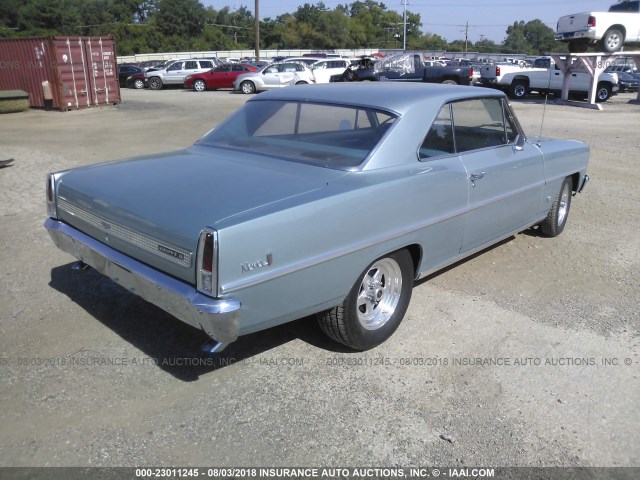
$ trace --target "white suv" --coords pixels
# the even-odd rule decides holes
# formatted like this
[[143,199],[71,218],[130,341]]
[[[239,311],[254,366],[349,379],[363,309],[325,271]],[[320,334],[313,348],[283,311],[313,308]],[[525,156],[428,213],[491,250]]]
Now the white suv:
[[344,59],[332,58],[327,58],[316,62],[311,65],[311,70],[312,70],[315,83],[329,83],[331,76],[342,74],[348,67],[350,62]]
[[162,89],[164,85],[177,84],[184,85],[185,78],[190,75],[201,73],[205,72],[215,67],[214,61],[210,59],[185,59],[173,62],[164,68],[159,70],[145,73],[145,77],[148,83],[150,89],[157,90]]

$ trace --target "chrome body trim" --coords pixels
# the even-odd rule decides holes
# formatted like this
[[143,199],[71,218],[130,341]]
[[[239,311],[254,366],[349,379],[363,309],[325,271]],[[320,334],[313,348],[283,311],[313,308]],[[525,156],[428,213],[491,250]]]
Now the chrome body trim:
[[178,280],[113,249],[63,222],[48,218],[44,225],[54,242],[59,248],[92,267],[115,282],[149,302],[170,313],[180,320],[190,325],[203,330],[212,338],[224,345],[235,341],[238,337],[241,313],[241,303],[234,299],[216,299],[198,293],[194,286]]
[[581,193],[583,191],[590,179],[589,175],[584,175],[582,183],[577,190],[577,193]]
[[133,245],[186,268],[191,266],[192,253],[183,249],[158,240],[146,235],[140,233],[111,221],[107,221],[96,215],[67,201],[67,200],[59,196],[57,204],[59,210],[63,210],[70,214],[99,229],[107,234],[121,239]]

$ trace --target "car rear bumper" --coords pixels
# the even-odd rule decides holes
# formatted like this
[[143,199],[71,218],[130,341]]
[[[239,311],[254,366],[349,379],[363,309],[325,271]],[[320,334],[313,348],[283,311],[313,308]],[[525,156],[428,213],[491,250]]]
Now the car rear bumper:
[[217,351],[237,339],[241,314],[239,301],[234,299],[214,299],[201,294],[191,285],[165,274],[111,248],[63,222],[48,218],[44,225],[56,245],[62,250],[95,269],[138,296],[166,311],[187,324],[203,330],[213,339],[218,342]]
[[583,39],[590,40],[595,40],[596,34],[595,30],[591,29],[586,30],[574,31],[570,32],[556,33],[554,36],[555,40],[560,41],[566,41]]

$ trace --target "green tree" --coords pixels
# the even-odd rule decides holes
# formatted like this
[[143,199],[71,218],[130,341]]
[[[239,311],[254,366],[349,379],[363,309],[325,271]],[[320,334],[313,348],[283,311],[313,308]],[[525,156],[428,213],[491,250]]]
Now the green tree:
[[525,21],[519,21],[508,27],[507,32],[506,30],[507,36],[502,45],[505,53],[523,53],[528,54],[532,53],[532,49],[528,41],[525,36]]
[[162,43],[159,47],[166,50],[186,50],[190,49],[193,39],[202,34],[204,27],[205,10],[202,4],[197,0],[158,0],[156,7],[150,18],[150,23],[157,27],[162,39]]
[[529,22],[524,25],[524,36],[533,52],[537,54],[542,54],[553,51],[556,47],[556,42],[554,38],[555,33],[554,30],[545,25],[541,20],[536,19]]

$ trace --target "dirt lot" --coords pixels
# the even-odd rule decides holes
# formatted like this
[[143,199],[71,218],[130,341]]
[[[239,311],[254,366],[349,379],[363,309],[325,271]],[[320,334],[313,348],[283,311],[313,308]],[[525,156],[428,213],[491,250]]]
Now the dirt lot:
[[[600,112],[548,104],[543,135],[584,140],[593,148],[587,190],[574,199],[567,228],[561,236],[548,240],[528,231],[416,285],[407,316],[393,338],[367,354],[347,352],[325,339],[311,318],[242,338],[215,358],[198,352],[205,336],[91,271],[71,271],[72,258],[56,249],[42,226],[45,216],[45,172],[96,162],[186,147],[248,99],[230,92],[124,91],[122,105],[67,113],[36,111],[0,116],[0,159],[15,158],[15,165],[0,170],[0,466],[112,466],[157,465],[243,466],[640,466],[640,281],[639,106],[626,103],[636,95],[617,95]],[[538,99],[515,104],[516,113],[530,137],[537,137],[544,108]],[[477,364],[476,358],[492,360],[496,365]]]

